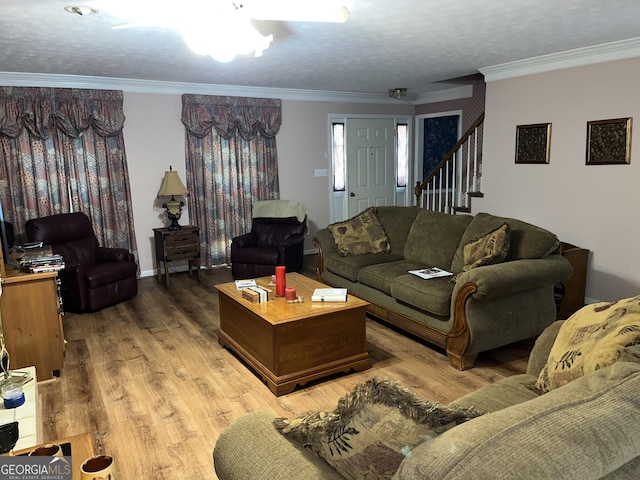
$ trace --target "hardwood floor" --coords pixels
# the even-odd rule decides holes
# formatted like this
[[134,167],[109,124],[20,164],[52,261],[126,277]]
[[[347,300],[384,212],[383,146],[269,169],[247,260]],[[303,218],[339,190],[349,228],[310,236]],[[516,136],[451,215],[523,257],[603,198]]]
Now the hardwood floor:
[[[362,372],[336,376],[310,384],[282,397],[275,397],[263,382],[232,354],[218,345],[218,299],[215,284],[233,280],[229,269],[222,267],[202,271],[202,282],[198,283],[185,273],[172,273],[169,291],[153,277],[140,279],[138,297],[92,314],[65,314],[66,359],[60,377],[38,384],[44,442],[85,432],[92,434],[96,452],[114,456],[121,479],[196,479],[215,478],[211,453],[217,437],[235,418],[252,411],[271,410],[282,416],[295,416],[310,410],[330,408],[358,383],[374,376],[396,380],[422,397],[433,401],[448,402],[468,392],[507,376],[523,372],[533,341],[526,341],[479,355],[476,368],[461,373],[450,366],[443,352],[411,339],[376,321],[367,320],[367,345],[373,368]],[[307,258],[305,274],[313,275],[314,256]]]

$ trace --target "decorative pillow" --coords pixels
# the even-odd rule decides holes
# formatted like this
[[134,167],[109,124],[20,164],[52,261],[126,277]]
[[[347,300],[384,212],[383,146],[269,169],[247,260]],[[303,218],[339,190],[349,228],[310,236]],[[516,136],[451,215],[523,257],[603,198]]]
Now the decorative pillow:
[[347,479],[382,479],[391,478],[406,455],[417,445],[457,425],[480,415],[477,411],[469,408],[443,406],[416,398],[413,393],[387,380],[380,381],[374,378],[355,387],[353,391],[339,400],[337,408],[332,411],[312,412],[290,420],[279,418],[274,421],[274,426],[283,434],[294,439],[322,458]]
[[373,206],[354,217],[345,221],[329,225],[328,228],[332,234],[339,254],[343,256],[370,253],[386,253],[390,252],[391,248],[386,234],[376,215],[376,210]]
[[508,224],[504,223],[499,227],[484,235],[465,244],[463,248],[464,263],[463,270],[464,272],[476,267],[500,263],[506,259],[509,252],[510,244],[510,228]]
[[640,344],[640,296],[609,302],[604,302],[588,305],[579,310],[562,324],[545,365],[540,374],[535,387],[543,393],[564,385],[582,376],[612,364],[620,358],[625,347]]

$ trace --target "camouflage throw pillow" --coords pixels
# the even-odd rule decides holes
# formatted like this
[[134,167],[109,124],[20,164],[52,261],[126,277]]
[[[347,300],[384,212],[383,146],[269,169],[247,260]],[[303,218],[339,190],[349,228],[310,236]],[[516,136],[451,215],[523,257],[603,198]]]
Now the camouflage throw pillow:
[[537,380],[536,387],[540,392],[546,392],[564,385],[580,377],[612,364],[620,358],[625,347],[640,344],[640,296],[609,302],[604,302],[588,305],[579,310],[563,323],[559,331],[546,363]]
[[339,254],[343,256],[370,253],[388,253],[391,249],[387,236],[375,213],[376,213],[375,207],[371,207],[351,219],[329,225],[328,228],[332,234]]
[[413,447],[457,425],[480,415],[476,410],[459,407],[450,407],[417,399],[413,393],[387,380],[378,381],[374,378],[355,387],[353,391],[340,400],[336,409],[332,411],[313,412],[290,420],[281,418],[275,420],[274,425],[281,433],[297,441],[331,465],[344,477],[350,479],[390,479]]
[[463,271],[467,271],[475,267],[500,263],[506,259],[509,252],[510,244],[510,228],[508,224],[504,223],[499,227],[477,239],[471,241],[464,245],[463,251],[464,259]]

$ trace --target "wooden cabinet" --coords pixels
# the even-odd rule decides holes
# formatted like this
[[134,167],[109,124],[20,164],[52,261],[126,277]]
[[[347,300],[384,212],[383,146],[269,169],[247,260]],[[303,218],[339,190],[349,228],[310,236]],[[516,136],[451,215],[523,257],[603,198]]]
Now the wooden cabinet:
[[58,289],[57,272],[39,273],[25,273],[7,265],[5,274],[2,278],[2,294],[0,298],[0,309],[6,348],[9,352],[11,369],[17,369],[35,365],[38,381],[49,379],[63,368],[64,352],[64,338],[62,320],[62,311]]
[[169,269],[166,263],[182,260],[188,261],[188,270],[190,277],[195,267],[197,279],[201,281],[200,272],[200,252],[199,229],[194,226],[189,225],[187,226],[182,226],[180,230],[171,230],[168,228],[158,228],[154,229],[155,248],[158,282],[162,280],[162,274],[161,263],[164,268],[165,285],[169,288]]
[[571,264],[573,268],[573,273],[571,277],[561,284],[563,296],[558,308],[558,319],[565,319],[584,306],[585,302],[585,298],[587,271],[589,250],[565,242],[561,242],[561,248],[562,254]]

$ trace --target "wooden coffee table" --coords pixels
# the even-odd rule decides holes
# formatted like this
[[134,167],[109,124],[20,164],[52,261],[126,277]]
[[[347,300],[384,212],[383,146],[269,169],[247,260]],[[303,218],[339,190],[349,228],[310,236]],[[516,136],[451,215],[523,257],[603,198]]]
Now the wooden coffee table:
[[[296,273],[287,273],[287,287],[295,287],[298,295],[304,299],[304,303],[288,303],[283,297],[261,304],[253,304],[243,298],[233,282],[218,285],[220,317],[219,343],[233,351],[257,372],[276,396],[290,393],[298,385],[339,372],[360,371],[370,367],[369,355],[366,350],[366,309],[369,303],[349,294],[347,302],[335,303],[325,303],[311,302],[311,296],[315,288],[324,288],[328,286]],[[256,279],[258,285],[266,286],[271,281],[270,277]]]

